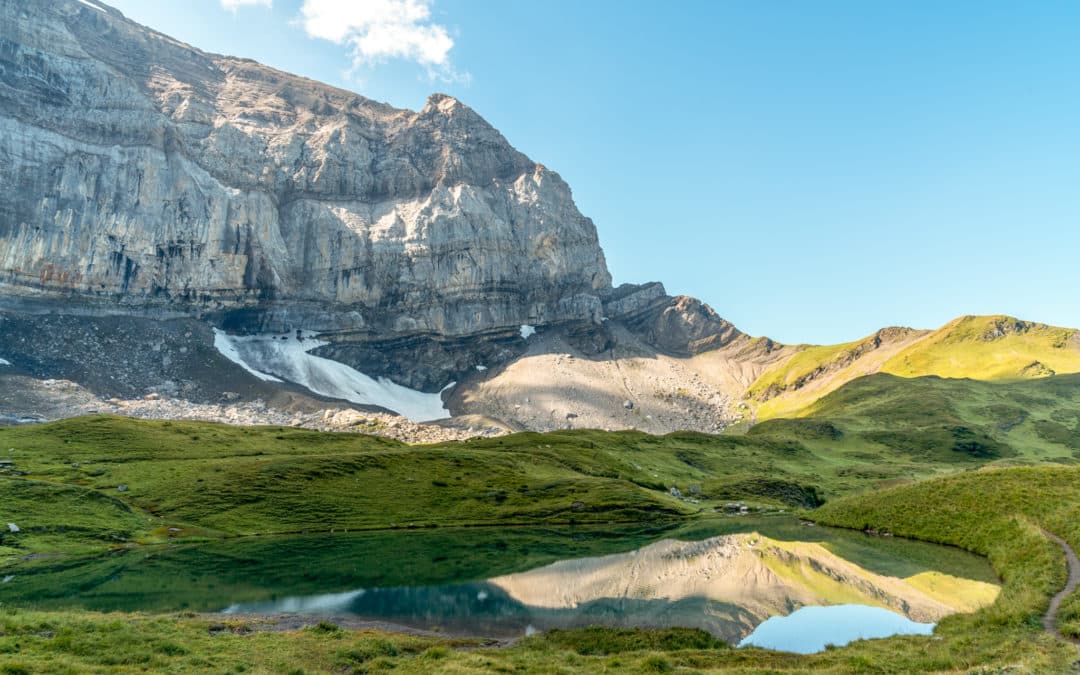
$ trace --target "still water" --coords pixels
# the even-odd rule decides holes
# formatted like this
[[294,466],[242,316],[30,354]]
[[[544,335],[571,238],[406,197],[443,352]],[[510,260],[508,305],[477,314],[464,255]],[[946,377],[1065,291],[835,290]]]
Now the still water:
[[187,610],[241,614],[298,613],[343,616],[456,635],[514,637],[548,629],[591,625],[700,628],[731,642],[807,653],[860,638],[932,631],[933,623],[952,613],[973,611],[995,600],[999,587],[986,560],[951,548],[798,524],[790,519],[720,519],[677,529],[473,529],[246,539],[196,545],[133,550],[104,557],[32,561],[0,570],[0,602],[44,608],[145,611]]
[[902,634],[930,635],[935,624],[917,622],[891,610],[865,605],[846,604],[827,606],[809,606],[801,608],[786,616],[773,616],[756,627],[752,633],[740,642],[739,646],[755,646],[806,654],[822,651],[829,645],[841,646],[855,640],[885,637]]

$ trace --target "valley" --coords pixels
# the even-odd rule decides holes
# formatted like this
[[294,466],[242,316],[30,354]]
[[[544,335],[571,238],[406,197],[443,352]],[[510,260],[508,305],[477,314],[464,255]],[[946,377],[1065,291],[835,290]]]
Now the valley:
[[[820,489],[837,494],[818,508],[818,487],[777,482],[769,466],[798,443],[743,439],[743,459],[771,454],[759,475],[749,475],[728,437],[669,437],[578,431],[512,435],[461,448],[411,447],[369,437],[282,429],[239,429],[217,425],[86,418],[0,432],[14,463],[2,480],[4,513],[19,528],[2,539],[4,646],[13,664],[31,671],[48,662],[87,671],[152,663],[157,668],[244,663],[272,671],[302,648],[326,669],[347,663],[422,672],[437,658],[441,669],[493,669],[515,663],[538,672],[567,667],[600,671],[615,661],[635,669],[663,661],[676,668],[859,669],[888,652],[894,670],[946,670],[974,663],[1019,662],[1034,670],[1056,670],[1071,662],[1071,647],[1044,632],[1039,619],[1066,575],[1061,549],[1041,532],[1055,532],[1073,544],[1079,469],[1058,463],[1007,468],[1020,460],[957,459],[950,453],[910,460],[937,477],[892,486],[848,471]],[[997,575],[975,577],[1003,582],[1001,594],[986,608],[941,619],[932,639],[900,636],[799,657],[757,649],[718,650],[707,633],[566,627],[500,646],[440,632],[403,633],[402,619],[367,623],[341,615],[244,614],[264,578],[295,593],[334,593],[370,583],[388,585],[489,578],[520,595],[535,587],[528,576],[556,574],[566,556],[603,555],[656,542],[701,541],[719,530],[773,538],[771,546],[820,557],[808,570],[821,570],[823,555],[839,555],[887,576],[923,580],[920,587],[938,595],[951,586],[920,572],[950,559],[932,548],[915,555],[900,536],[953,545],[988,557]],[[686,458],[713,465],[695,498],[676,498],[665,484],[698,479]],[[178,610],[177,602],[203,613],[237,592],[248,599],[232,617]],[[1068,597],[1057,617],[1063,635],[1077,636],[1075,596]],[[182,581],[169,593],[139,570],[139,565]],[[516,463],[512,440],[553,462]],[[730,515],[727,504],[741,496],[755,516]],[[83,594],[92,599],[86,610],[63,609]],[[779,512],[793,511],[820,524],[812,528]],[[650,485],[633,465],[668,480]],[[829,554],[793,542],[825,541]],[[830,535],[822,525],[852,528],[851,534]],[[134,591],[121,592],[113,579],[129,579]],[[326,560],[312,577],[312,554]],[[98,614],[103,609],[154,614]],[[107,652],[86,649],[90,643],[110,646]],[[796,566],[792,579],[809,580]],[[872,537],[858,529],[896,536]]]
[[[1080,549],[1080,331],[1001,314],[962,315],[936,328],[891,326],[842,344],[788,344],[746,333],[702,300],[670,291],[641,265],[617,285],[596,228],[561,175],[520,151],[480,113],[447,93],[432,93],[410,110],[237,56],[210,53],[141,24],[99,0],[0,0],[0,673],[255,672],[549,672],[1075,673],[1080,635],[1075,549]],[[778,241],[797,248],[816,235],[812,209],[791,231],[713,255],[718,309],[761,287],[784,293],[843,277],[842,299],[857,280],[802,251],[783,288],[765,270]],[[702,178],[685,167],[636,164],[633,172],[651,177],[643,194],[590,195],[646,207],[713,191],[715,165]],[[659,259],[658,238],[698,247],[667,221],[624,236]],[[703,204],[701,227],[740,228],[734,204]],[[210,2],[240,26],[240,11],[282,11],[280,2]],[[626,147],[698,145],[667,131]],[[618,116],[662,107],[620,92]],[[409,22],[431,20],[427,0],[404,5]],[[333,47],[369,48],[350,25]],[[848,327],[854,319],[820,312],[812,320]],[[860,222],[859,241],[888,234]],[[730,255],[762,265],[737,274]],[[439,25],[426,25],[426,37],[453,39]],[[557,146],[525,137],[525,144],[553,154]],[[339,11],[370,11],[366,3],[341,3]],[[431,61],[426,76],[454,74]]]
[[[486,438],[459,428],[459,438],[422,445],[351,431],[333,433],[288,426],[244,426],[188,420],[93,415],[0,429],[0,519],[18,526],[0,540],[7,633],[24,644],[31,625],[55,626],[69,636],[64,645],[18,649],[29,671],[41,657],[91,671],[108,665],[81,655],[85,639],[104,640],[113,653],[161,668],[237,661],[273,671],[291,649],[309,649],[328,667],[377,667],[425,672],[436,657],[440,668],[496,669],[508,661],[545,672],[569,662],[585,670],[601,670],[613,661],[648,670],[653,663],[726,669],[740,667],[786,670],[862,668],[879,649],[901,650],[896,670],[953,668],[962,663],[1020,661],[1035,670],[1057,670],[1072,658],[1037,622],[1064,576],[1061,549],[1042,535],[1042,528],[1080,545],[1071,533],[1080,402],[1080,374],[984,381],[876,373],[845,383],[792,416],[733,426],[723,434],[565,429],[543,433],[498,431]],[[880,567],[903,536],[957,547],[987,556],[1005,585],[990,606],[962,604],[961,614],[938,620],[931,644],[901,635],[798,658],[750,648],[715,651],[715,634],[732,643],[747,635],[743,618],[738,633],[699,621],[696,589],[687,604],[611,615],[600,590],[592,619],[576,620],[553,609],[517,609],[511,601],[489,625],[458,602],[442,606],[433,598],[494,592],[477,584],[492,577],[498,589],[532,588],[525,580],[569,564],[574,576],[536,588],[573,588],[585,555],[607,556],[655,542],[696,541],[720,531],[772,536],[782,551],[825,532],[792,517],[897,537],[854,535],[851,544],[828,549],[842,557],[870,545],[854,558],[884,571],[889,584],[927,564],[942,565],[942,553],[930,553],[921,563]],[[281,566],[250,578],[277,578],[289,599],[277,604],[246,580],[226,593],[231,561],[273,559]],[[142,573],[128,562],[145,559],[188,582],[144,605]],[[541,635],[484,645],[519,621],[547,627]],[[1057,618],[1060,634],[1076,638],[1075,596],[1068,596]],[[861,597],[839,589],[794,601],[831,604]],[[931,576],[917,588],[937,599],[959,587]],[[372,606],[344,598],[367,578],[376,588]],[[102,610],[127,612],[123,636],[112,631]],[[196,565],[183,572],[167,563],[173,549]],[[327,567],[312,568],[312,551],[332,552]],[[229,596],[238,601],[230,618],[215,618]],[[694,626],[707,633],[671,633],[669,626]],[[110,641],[130,639],[149,646],[139,651]],[[203,644],[201,634],[223,634],[235,637]],[[84,593],[97,598],[82,608],[70,604]],[[131,591],[109,586],[118,577],[136,585]],[[803,570],[793,578],[821,589]],[[427,620],[437,606],[448,615]],[[820,553],[807,570],[821,570]],[[348,655],[339,641],[354,640]],[[423,591],[424,583],[451,584]]]

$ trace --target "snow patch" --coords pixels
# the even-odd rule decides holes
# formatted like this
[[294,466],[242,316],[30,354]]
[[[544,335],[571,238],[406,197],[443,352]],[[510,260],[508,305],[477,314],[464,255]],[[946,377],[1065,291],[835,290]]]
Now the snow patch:
[[1,358],[0,359],[0,366],[11,366],[11,363],[5,359]]
[[476,371],[481,372],[486,371],[487,367],[483,365],[476,365],[475,367]]
[[414,422],[419,422],[450,418],[450,414],[443,404],[441,394],[456,384],[451,382],[438,393],[424,393],[397,384],[386,378],[374,379],[342,363],[310,354],[310,351],[330,343],[316,339],[318,333],[302,332],[279,335],[233,336],[215,330],[215,347],[225,356],[261,379],[280,382],[284,380],[298,384],[319,395],[347,400],[358,404],[379,406],[399,414]]
[[221,354],[231,361],[235,363],[260,380],[272,382],[281,382],[283,381],[273,376],[259,371],[251,367],[241,356],[234,342],[237,338],[228,335],[217,328],[213,329],[214,335],[214,346]]
[[524,324],[520,326],[520,334],[522,338],[527,340],[528,338],[536,333],[536,328],[531,325]]
[[8,575],[3,578],[0,582],[5,584],[11,582],[15,577],[15,575]]
[[8,528],[11,533],[16,533],[20,532],[20,528],[14,523],[11,522],[7,523]]

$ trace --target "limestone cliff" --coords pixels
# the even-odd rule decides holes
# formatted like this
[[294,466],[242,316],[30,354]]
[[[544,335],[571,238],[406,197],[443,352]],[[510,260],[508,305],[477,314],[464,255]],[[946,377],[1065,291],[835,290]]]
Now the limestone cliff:
[[[469,107],[449,96],[434,94],[420,112],[399,109],[244,59],[205,53],[127,19],[98,0],[0,0],[0,353],[12,378],[71,379],[103,399],[165,394],[210,404],[225,392],[250,402],[311,394],[338,400],[342,383],[381,379],[442,398],[447,413],[497,417],[513,427],[634,426],[660,432],[680,428],[721,429],[732,415],[731,400],[783,352],[770,343],[753,341],[696,299],[669,296],[659,283],[613,288],[593,223],[579,212],[564,180],[526,157]],[[319,332],[286,362],[276,357],[253,365],[233,341],[233,357],[214,348],[213,328],[235,334],[277,333],[274,354],[299,345],[298,330]],[[300,362],[356,369],[314,377]],[[356,405],[388,405],[355,394],[343,397]],[[564,367],[562,355],[577,355],[585,370]]]
[[470,108],[451,97],[434,94],[420,112],[402,110],[246,60],[205,53],[130,21],[111,8],[89,0],[0,0],[0,277],[5,295],[67,295],[99,304],[219,313],[252,329],[343,329],[378,335],[421,333],[455,336],[536,323],[600,320],[600,292],[611,285],[593,223],[576,209],[568,186],[557,174],[529,160]]

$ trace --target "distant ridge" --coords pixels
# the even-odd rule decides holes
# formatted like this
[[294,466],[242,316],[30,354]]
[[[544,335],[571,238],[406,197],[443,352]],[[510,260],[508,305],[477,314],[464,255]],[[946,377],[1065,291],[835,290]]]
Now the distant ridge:
[[880,372],[907,378],[931,376],[980,380],[1012,380],[1080,372],[1080,331],[1027,321],[1004,315],[976,316],[968,315],[956,319],[933,331],[923,331],[906,328],[887,328],[859,341],[833,346],[802,346],[791,356],[768,369],[747,389],[745,397],[755,408],[758,419],[782,416],[795,412],[857,377]]

